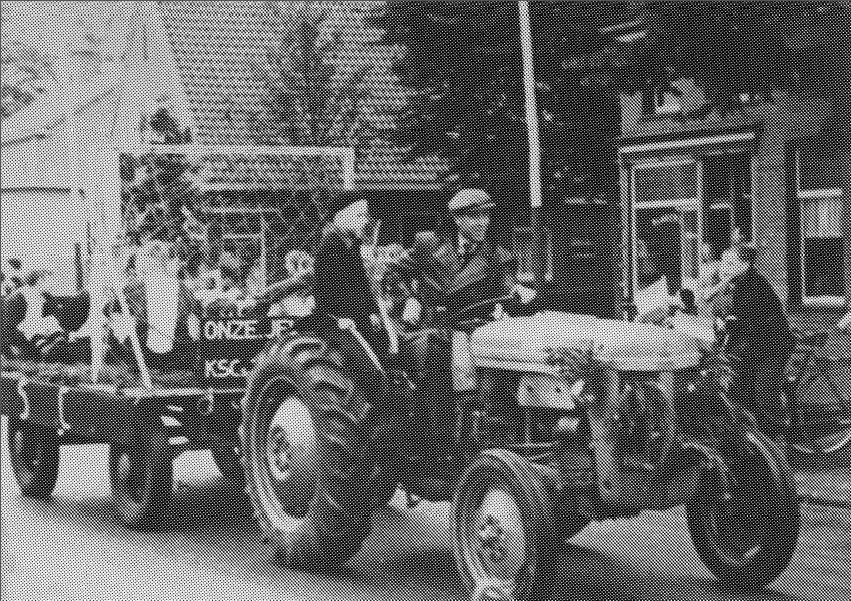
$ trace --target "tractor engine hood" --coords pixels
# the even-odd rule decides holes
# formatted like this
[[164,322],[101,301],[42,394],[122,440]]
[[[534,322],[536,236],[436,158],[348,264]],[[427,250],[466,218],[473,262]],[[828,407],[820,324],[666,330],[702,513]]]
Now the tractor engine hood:
[[706,343],[683,333],[655,325],[597,318],[592,316],[557,312],[542,312],[532,316],[504,318],[479,328],[472,334],[471,347],[474,364],[478,367],[485,367],[525,372],[529,371],[551,373],[560,365],[559,356],[589,353],[589,358],[618,371],[675,371],[697,366]]

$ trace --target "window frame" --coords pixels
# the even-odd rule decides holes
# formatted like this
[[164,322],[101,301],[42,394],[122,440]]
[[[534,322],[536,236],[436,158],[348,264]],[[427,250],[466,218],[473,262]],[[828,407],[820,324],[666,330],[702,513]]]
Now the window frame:
[[[800,295],[801,305],[805,307],[840,307],[845,306],[847,289],[839,295],[831,295],[811,296],[807,294],[806,285],[806,268],[805,233],[803,213],[803,200],[815,200],[841,198],[842,194],[842,187],[801,190],[801,158],[802,144],[797,144],[793,150],[793,178],[794,186],[793,195],[796,205],[797,214],[799,215],[797,236],[798,252],[796,263],[799,271],[800,283]],[[843,245],[847,243],[840,232],[839,237]],[[847,287],[848,283],[843,281],[843,286]]]
[[[703,191],[703,163],[695,156],[683,156],[676,158],[672,158],[632,164],[630,170],[630,217],[631,223],[630,227],[631,263],[630,267],[631,281],[631,294],[633,298],[640,289],[638,285],[637,227],[637,215],[639,210],[662,208],[674,209],[681,213],[692,211],[696,213],[697,222],[696,227],[696,235],[700,244],[703,234],[703,215],[701,210]],[[636,174],[639,170],[681,165],[694,164],[696,171],[696,193],[695,197],[640,202],[636,200]],[[685,236],[681,234],[681,276],[685,283],[686,275],[685,263],[686,243]]]
[[[523,284],[530,284],[534,282],[535,275],[533,271],[527,271],[523,270],[518,252],[520,245],[526,243],[527,239],[530,247],[532,246],[532,241],[534,234],[532,226],[517,226],[512,229],[511,251],[513,256],[517,262],[517,269],[516,276],[519,282]],[[542,229],[541,240],[544,246],[543,251],[543,278],[544,282],[552,282],[554,278],[554,269],[553,240],[551,228],[546,227]],[[534,248],[530,249],[534,252]]]

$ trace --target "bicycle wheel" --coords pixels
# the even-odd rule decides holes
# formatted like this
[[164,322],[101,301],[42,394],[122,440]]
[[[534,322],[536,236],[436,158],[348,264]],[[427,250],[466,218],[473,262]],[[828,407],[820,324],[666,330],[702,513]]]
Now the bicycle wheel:
[[844,449],[848,449],[851,444],[851,420],[839,420],[833,423],[812,425],[799,427],[790,447],[798,459],[813,459],[837,454]]

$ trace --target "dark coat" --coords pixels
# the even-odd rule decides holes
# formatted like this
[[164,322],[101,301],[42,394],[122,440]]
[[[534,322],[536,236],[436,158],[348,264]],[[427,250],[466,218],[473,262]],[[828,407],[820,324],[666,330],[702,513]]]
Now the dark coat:
[[27,303],[24,294],[20,289],[16,289],[10,295],[0,298],[0,354],[13,358],[35,353],[35,348],[20,331],[18,327],[25,317],[27,310]]
[[791,341],[790,326],[781,301],[766,278],[752,268],[733,279],[730,286],[730,297],[731,313],[736,319],[730,331],[729,347],[732,353],[740,357],[747,363],[756,363],[778,359],[782,362],[789,352]]
[[492,298],[508,294],[516,283],[516,263],[510,253],[501,246],[486,239],[471,256],[461,257],[457,244],[457,235],[453,235],[450,239],[439,245],[435,252],[436,273],[446,295],[446,305],[450,310],[459,309]]
[[321,241],[317,249],[314,265],[314,287],[315,313],[352,319],[365,336],[373,330],[370,315],[378,313],[378,307],[372,293],[360,252],[360,242],[353,236],[342,231],[332,223],[326,226],[323,231]]

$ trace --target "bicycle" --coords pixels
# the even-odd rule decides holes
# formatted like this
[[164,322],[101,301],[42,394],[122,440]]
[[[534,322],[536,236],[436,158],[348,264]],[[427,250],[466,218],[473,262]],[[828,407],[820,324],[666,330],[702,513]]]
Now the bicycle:
[[[851,400],[843,395],[837,382],[834,367],[843,364],[851,365],[851,359],[835,359],[821,354],[830,336],[830,332],[807,332],[792,330],[795,342],[787,368],[787,375],[784,387],[785,402],[788,410],[787,435],[790,450],[800,459],[825,457],[833,455],[851,445]],[[802,394],[816,381],[824,383],[823,389],[829,396],[828,403],[820,403],[810,411],[802,401]]]
[[[821,354],[832,332],[806,332],[793,329],[791,333],[794,343],[784,370],[782,392],[783,428],[777,441],[794,464],[832,456],[851,446],[851,399],[844,397],[835,378],[833,366],[844,364],[851,366],[851,359],[835,359]],[[737,365],[742,359],[728,350],[730,329],[736,327],[737,320],[732,316],[716,322],[716,351],[714,368],[723,386],[729,390]],[[822,391],[829,396],[827,401],[809,405],[802,402],[802,397],[814,382],[823,382]]]

